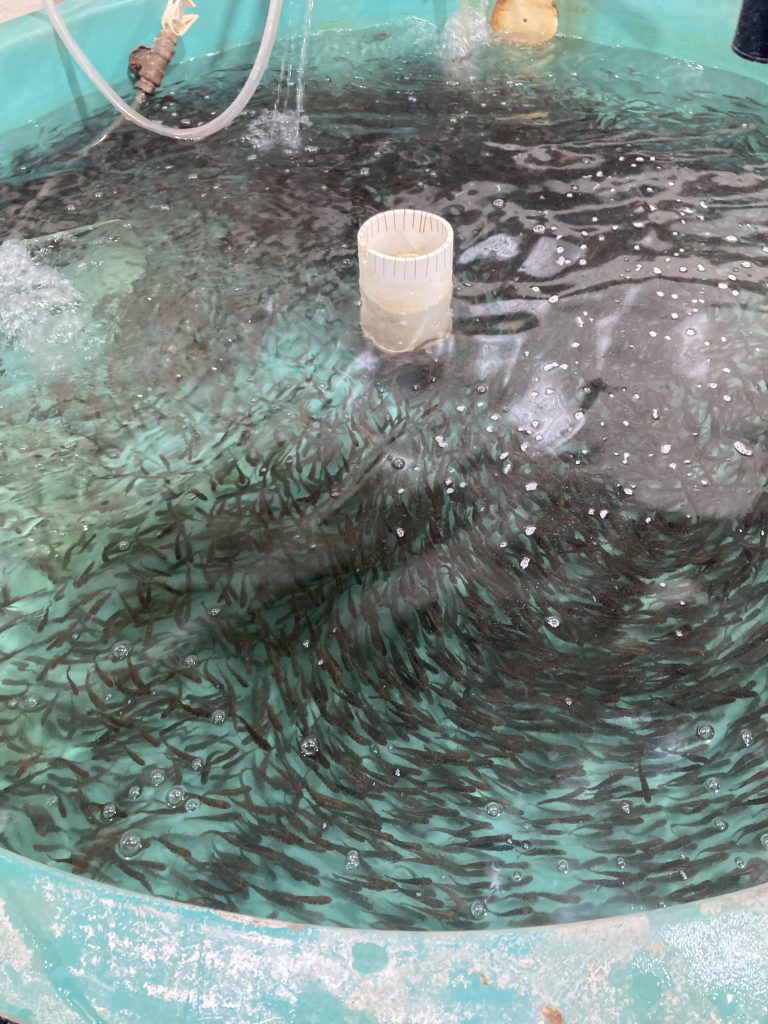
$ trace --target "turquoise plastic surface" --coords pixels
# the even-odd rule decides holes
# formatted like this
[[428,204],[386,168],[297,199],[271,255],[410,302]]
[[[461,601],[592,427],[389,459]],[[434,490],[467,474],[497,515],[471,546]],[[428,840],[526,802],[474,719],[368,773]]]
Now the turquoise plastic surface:
[[[26,1024],[268,1024],[460,1024],[760,1024],[768,1019],[768,886],[728,897],[643,915],[556,927],[482,933],[367,933],[260,922],[122,892],[0,852],[0,1011]],[[751,93],[768,79],[768,68],[742,63],[729,52],[739,2],[733,0],[560,0],[562,32],[609,44],[648,49],[752,76],[732,81]],[[16,147],[40,140],[34,119],[59,109],[62,130],[103,104],[58,46],[43,15],[32,15],[0,27],[0,82],[4,162]],[[126,49],[155,35],[161,0],[66,0],[64,9],[81,42],[112,82],[125,84]],[[173,70],[176,78],[196,73],[237,44],[254,45],[265,13],[265,0],[200,0],[201,23],[183,42],[184,61]],[[315,28],[382,23],[413,13],[441,26],[459,0],[317,0]]]
[[768,67],[738,58],[733,52],[731,46],[742,0],[598,0],[558,0],[560,15],[559,33],[564,35],[583,37],[606,45],[628,47],[654,52],[746,76],[768,85]]
[[0,908],[0,1008],[25,1024],[313,1024],[758,1024],[768,1019],[768,928],[768,891],[762,888],[707,904],[572,925],[479,933],[394,933],[315,928],[254,921],[104,888],[7,855],[3,856]]

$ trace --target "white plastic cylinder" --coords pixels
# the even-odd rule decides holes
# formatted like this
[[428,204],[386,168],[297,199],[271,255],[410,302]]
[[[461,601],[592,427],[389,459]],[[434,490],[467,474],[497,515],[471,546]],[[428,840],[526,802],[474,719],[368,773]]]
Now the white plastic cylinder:
[[454,233],[451,225],[443,218],[427,212],[410,209],[398,209],[378,214],[365,222],[358,232],[358,246],[361,300],[361,323],[364,334],[380,348],[390,354],[411,351],[428,343],[445,339],[452,330],[453,260]]

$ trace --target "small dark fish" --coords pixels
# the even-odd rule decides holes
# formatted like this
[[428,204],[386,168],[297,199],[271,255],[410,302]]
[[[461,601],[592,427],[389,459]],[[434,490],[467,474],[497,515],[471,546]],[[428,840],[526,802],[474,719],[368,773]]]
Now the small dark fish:
[[642,759],[638,763],[638,769],[642,795],[645,802],[648,804],[652,802],[652,794],[645,775],[642,764]]
[[253,886],[254,890],[258,892],[271,902],[290,907],[313,906],[320,906],[330,904],[331,898],[327,896],[292,894],[280,891],[271,891],[265,890],[257,886]]
[[245,730],[248,735],[262,750],[267,751],[272,750],[272,746],[267,739],[262,736],[241,716],[236,716],[236,720]]

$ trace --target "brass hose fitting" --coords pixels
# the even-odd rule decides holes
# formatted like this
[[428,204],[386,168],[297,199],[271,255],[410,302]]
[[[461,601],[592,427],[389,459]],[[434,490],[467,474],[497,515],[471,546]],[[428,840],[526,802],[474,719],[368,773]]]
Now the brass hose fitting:
[[169,29],[163,28],[154,41],[151,48],[144,46],[138,47],[131,52],[129,63],[129,67],[136,77],[135,88],[146,95],[152,95],[162,83],[166,71],[176,49],[177,43],[177,36]]
[[168,66],[174,55],[179,38],[197,21],[197,15],[189,15],[185,13],[186,8],[195,6],[194,0],[168,0],[162,19],[162,28],[151,47],[139,46],[130,53],[129,68],[137,78],[136,87],[139,92],[145,95],[152,95],[161,84]]

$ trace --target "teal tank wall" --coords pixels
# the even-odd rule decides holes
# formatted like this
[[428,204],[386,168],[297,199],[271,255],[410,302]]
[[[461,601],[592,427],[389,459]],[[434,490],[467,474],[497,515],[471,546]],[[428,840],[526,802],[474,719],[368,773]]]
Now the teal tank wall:
[[[36,864],[0,850],[0,1010],[24,1024],[429,1024],[747,1024],[768,1021],[768,887],[763,886],[728,897],[641,915],[554,927],[478,933],[374,933],[300,926],[248,919],[119,891]],[[739,3],[729,0],[560,0],[561,32],[613,45],[648,49],[750,76],[733,82],[753,90],[768,80],[768,69],[740,62],[729,51]],[[55,42],[44,15],[35,14],[0,27],[0,91],[2,95],[3,161],[8,161],[16,145],[40,142],[38,119],[57,110],[61,130],[103,105]],[[66,0],[64,9],[81,42],[111,81],[125,82],[126,49],[155,35],[157,0]],[[233,0],[199,0],[206,16],[184,42],[176,80],[209,65],[217,52],[242,43],[252,52],[266,6]],[[316,29],[388,22],[409,13],[441,26],[456,7],[457,0],[317,0]]]
[[589,39],[607,45],[640,49],[686,60],[698,65],[720,69],[753,78],[764,84],[768,82],[767,67],[736,57],[731,48],[740,6],[740,0],[594,0],[557,0],[560,16],[559,34]]
[[768,1018],[768,888],[762,887],[726,898],[652,913],[569,925],[474,933],[361,932],[251,920],[110,889],[4,854],[0,858],[0,1009],[25,1024],[763,1024]]

